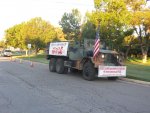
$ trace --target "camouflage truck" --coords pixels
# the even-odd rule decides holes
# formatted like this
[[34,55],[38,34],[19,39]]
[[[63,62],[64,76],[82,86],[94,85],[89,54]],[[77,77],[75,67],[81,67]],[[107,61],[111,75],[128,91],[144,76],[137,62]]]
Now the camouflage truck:
[[69,68],[69,70],[81,70],[82,72],[83,78],[90,81],[95,79],[99,77],[106,77],[111,80],[115,80],[119,77],[125,77],[126,75],[126,66],[123,66],[122,60],[119,54],[115,51],[110,50],[106,49],[102,49],[102,47],[100,47],[100,50],[96,58],[93,58],[93,50],[94,40],[85,40],[84,43],[80,43],[78,42],[72,43],[71,41],[57,42],[51,42],[48,47],[47,50],[47,58],[49,61],[49,68],[50,72],[56,72],[60,74],[67,73]]

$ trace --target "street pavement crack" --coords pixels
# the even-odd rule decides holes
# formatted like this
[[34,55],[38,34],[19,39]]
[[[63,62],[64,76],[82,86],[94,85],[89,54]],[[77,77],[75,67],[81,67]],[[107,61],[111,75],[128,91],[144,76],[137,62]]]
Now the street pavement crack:
[[24,79],[20,77],[15,75],[14,73],[7,71],[6,72],[8,73],[12,76],[20,80],[32,88],[35,88],[35,85],[32,84]]

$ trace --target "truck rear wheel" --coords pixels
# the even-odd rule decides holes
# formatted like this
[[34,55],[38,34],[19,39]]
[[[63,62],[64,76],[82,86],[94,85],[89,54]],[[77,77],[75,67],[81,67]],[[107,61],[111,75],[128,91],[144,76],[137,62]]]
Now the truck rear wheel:
[[67,73],[68,69],[67,71],[68,68],[64,66],[64,60],[62,59],[57,59],[56,66],[56,72],[60,74]]
[[55,58],[51,58],[49,62],[49,68],[50,72],[55,72],[56,70],[56,59]]
[[93,80],[96,78],[96,71],[93,64],[90,62],[86,62],[83,67],[83,78],[86,80],[92,81]]

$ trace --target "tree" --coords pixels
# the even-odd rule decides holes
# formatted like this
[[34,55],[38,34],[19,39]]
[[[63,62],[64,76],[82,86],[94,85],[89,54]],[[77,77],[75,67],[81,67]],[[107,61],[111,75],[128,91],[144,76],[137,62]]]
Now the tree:
[[96,34],[95,29],[96,29],[95,26],[92,22],[88,21],[84,24],[83,23],[81,30],[82,28],[81,37],[82,41],[84,39],[93,39],[94,38],[95,40],[95,32]]
[[80,27],[81,17],[80,13],[77,9],[73,9],[71,13],[64,13],[64,15],[62,17],[60,22],[59,23],[61,26],[63,30],[64,34],[66,34],[66,39],[70,40],[74,39],[72,40],[76,40],[79,39],[80,33]]
[[130,50],[131,49],[131,45],[132,47],[135,43],[136,37],[133,35],[128,35],[130,36],[126,36],[124,39],[124,47],[127,47],[123,49],[125,51],[123,51],[125,54],[125,58],[127,58]]
[[6,43],[11,46],[15,47],[24,48],[24,44],[23,40],[24,42],[21,32],[22,27],[23,29],[24,23],[22,23],[20,24],[14,25],[14,26],[10,28],[5,31],[5,35]]
[[150,10],[148,11],[140,11],[136,12],[133,14],[133,18],[131,22],[132,27],[133,25],[134,30],[137,35],[137,37],[139,41],[139,45],[140,45],[143,57],[143,62],[146,62],[147,61],[147,57],[148,49],[150,45]]
[[25,41],[25,43],[26,45],[30,43],[31,45],[32,43],[32,48],[35,49],[35,50],[36,55],[39,50],[44,48],[46,44],[47,43],[51,41],[55,38],[56,38],[56,33],[54,27],[47,22],[43,20],[41,19],[43,18],[37,17],[35,18],[34,18],[30,20],[26,23],[24,28],[23,30]]
[[150,10],[148,9],[146,9],[144,8],[145,2],[144,0],[127,0],[127,3],[128,5],[131,9],[132,18],[130,24],[133,28],[137,36],[138,41],[140,46],[143,58],[143,62],[146,62],[147,60],[148,49],[150,45]]
[[[139,43],[143,57],[144,60],[142,61],[146,61],[147,57],[148,49],[150,45],[150,10],[145,8],[144,6],[145,4],[145,0],[117,0],[119,1],[113,0],[94,0],[96,10],[90,16],[91,19],[96,26],[98,22],[95,21],[99,20],[100,21],[101,27],[100,34],[103,39],[108,45],[113,44],[113,46],[117,45],[115,48],[118,46],[119,48],[123,47],[122,43],[124,39],[124,38],[129,39],[130,39],[130,42],[128,44],[126,54],[127,54],[130,49],[131,45],[138,47],[136,44]],[[135,38],[138,37],[137,38],[136,40]],[[137,43],[137,40],[138,38],[138,41]]]
[[93,23],[94,23],[97,27],[100,22],[100,35],[101,41],[105,42],[107,46],[112,49],[117,49],[119,51],[120,49],[123,45],[123,41],[126,34],[124,33],[127,31],[128,25],[130,18],[130,13],[129,13],[125,3],[124,0],[117,0],[119,1],[113,0],[94,0],[96,10],[91,13],[91,15],[89,14],[88,16]]
[[14,47],[18,47],[22,49],[27,49],[27,44],[32,44],[32,49],[34,49],[36,54],[41,49],[45,48],[45,47],[47,43],[52,41],[53,39],[57,38],[57,32],[56,32],[54,27],[48,22],[47,22],[41,18],[39,16],[28,21],[14,26],[10,28],[5,31],[5,36],[6,42],[10,45]]
[[65,36],[61,28],[55,28],[55,30],[57,35],[56,39],[57,38],[56,40],[63,41],[67,40],[65,38]]
[[0,48],[4,48],[5,47],[5,43],[2,39],[0,42]]

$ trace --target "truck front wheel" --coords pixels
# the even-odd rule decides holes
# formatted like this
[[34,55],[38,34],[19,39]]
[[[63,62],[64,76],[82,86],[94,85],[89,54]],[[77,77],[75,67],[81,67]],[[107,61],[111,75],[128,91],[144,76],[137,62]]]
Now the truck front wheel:
[[55,58],[51,58],[49,62],[49,68],[50,72],[55,72],[56,70],[56,59]]
[[83,67],[83,78],[86,80],[92,81],[93,80],[96,78],[96,71],[93,64],[90,62],[86,62]]

